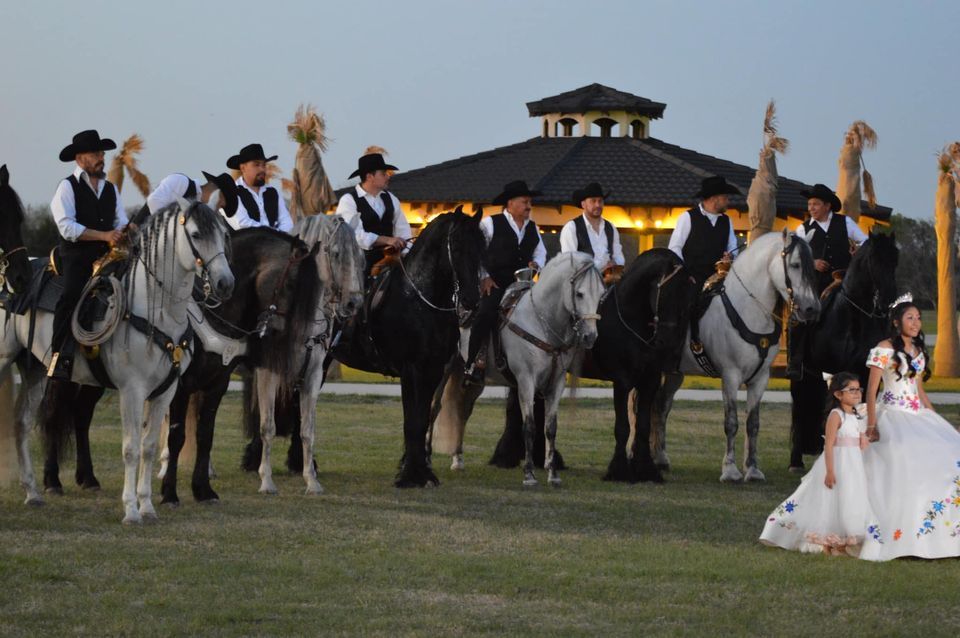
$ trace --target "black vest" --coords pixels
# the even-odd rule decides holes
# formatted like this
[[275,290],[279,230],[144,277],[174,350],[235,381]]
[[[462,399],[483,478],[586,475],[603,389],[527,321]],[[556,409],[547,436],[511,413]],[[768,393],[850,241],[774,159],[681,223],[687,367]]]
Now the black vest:
[[699,206],[688,210],[691,224],[690,232],[683,248],[683,258],[685,266],[699,286],[715,272],[715,262],[720,260],[727,247],[730,230],[730,219],[724,214],[719,216],[715,225],[711,224],[707,216],[700,211]]
[[486,252],[485,258],[486,270],[500,288],[505,288],[515,281],[514,272],[519,269],[527,267],[540,240],[536,224],[531,220],[527,225],[519,242],[516,235],[504,213],[492,215],[493,233]]
[[197,192],[196,184],[194,180],[185,174],[180,174],[188,179],[188,185],[185,191],[182,196],[186,199],[196,199],[198,193]]
[[[593,248],[587,230],[586,222],[581,214],[574,221],[578,245],[577,250],[594,256]],[[611,260],[613,259],[613,242],[614,238],[612,225],[605,220],[602,220],[605,235],[606,235],[608,255]]]
[[[271,228],[278,229],[279,205],[279,193],[274,187],[268,186],[263,187],[263,201],[268,223]],[[261,215],[259,207],[252,193],[244,186],[238,185],[237,190],[239,198],[251,219],[259,222],[261,219]]]
[[103,189],[99,198],[88,185],[80,183],[74,175],[70,175],[67,179],[73,190],[75,202],[75,218],[78,223],[88,228],[99,231],[112,231],[116,224],[116,214],[117,196],[115,187],[109,182],[105,181]]
[[[355,188],[351,188],[348,193],[353,199],[361,221],[364,231],[381,236],[394,237],[394,215],[395,211],[392,199],[388,191],[381,192],[380,197],[384,204],[384,212],[382,216],[378,216],[376,212],[365,198],[358,195]],[[384,252],[382,246],[365,250],[366,271],[368,275],[372,266],[383,258]]]
[[[849,265],[851,259],[846,221],[846,216],[834,212],[826,232],[812,218],[804,222],[804,227],[807,232],[808,241],[814,259],[821,259],[827,261],[830,265],[830,270],[845,270]],[[817,271],[818,291],[822,292],[833,281],[831,272],[821,272]]]

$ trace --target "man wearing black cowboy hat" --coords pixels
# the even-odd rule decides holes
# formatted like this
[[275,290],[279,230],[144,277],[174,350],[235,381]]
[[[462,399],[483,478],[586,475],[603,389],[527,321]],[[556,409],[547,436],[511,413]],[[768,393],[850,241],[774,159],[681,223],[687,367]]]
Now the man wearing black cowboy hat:
[[481,299],[470,328],[469,348],[465,369],[465,381],[469,383],[482,383],[485,370],[484,349],[488,339],[497,323],[500,302],[507,287],[515,280],[514,271],[525,268],[541,269],[546,261],[546,251],[536,224],[530,218],[532,207],[532,198],[540,195],[540,191],[530,190],[525,182],[518,180],[505,185],[502,192],[491,203],[504,206],[501,213],[485,217],[479,223],[486,242],[487,249],[481,274]]
[[267,163],[276,160],[277,156],[266,157],[261,144],[249,144],[241,149],[239,153],[230,157],[226,164],[228,168],[240,171],[240,177],[236,180],[237,192],[239,202],[235,214],[227,217],[228,224],[236,230],[253,227],[268,227],[288,233],[293,229],[293,222],[284,200],[276,188],[266,185],[266,173]]
[[[854,249],[868,238],[852,219],[839,213],[842,203],[833,191],[823,184],[816,184],[812,189],[800,191],[807,200],[809,218],[797,229],[796,233],[810,244],[817,273],[817,289],[820,294],[833,282],[833,272],[843,272],[848,266]],[[789,329],[788,364],[785,375],[796,380],[802,377],[808,327],[802,323]]]
[[[51,202],[51,211],[61,236],[59,252],[63,291],[55,309],[51,350],[54,354],[47,374],[56,381],[69,381],[72,369],[74,346],[71,329],[71,317],[83,289],[91,275],[94,262],[106,253],[121,238],[121,231],[128,223],[118,189],[104,178],[104,151],[116,149],[114,140],[100,137],[96,130],[86,130],[75,135],[72,142],[61,151],[59,157],[62,162],[76,162],[76,167],[70,176],[61,181]],[[48,384],[47,397],[51,397],[53,382]]]
[[583,210],[582,214],[565,224],[560,233],[560,252],[584,252],[593,256],[596,267],[602,272],[625,263],[619,234],[616,228],[602,217],[604,201],[610,193],[604,193],[600,184],[595,182],[573,192],[572,203]]
[[386,163],[381,153],[370,153],[358,158],[358,168],[348,178],[360,177],[360,183],[349,190],[340,199],[336,211],[354,230],[357,241],[365,254],[365,273],[369,275],[374,264],[382,260],[386,251],[399,255],[407,250],[407,242],[412,236],[412,230],[401,209],[399,200],[387,190],[392,172],[399,169]]
[[[232,177],[225,172],[215,176],[202,170],[205,182],[193,179],[182,173],[174,173],[164,178],[153,192],[148,195],[145,206],[148,210],[148,214],[152,214],[177,202],[179,198],[202,201],[229,218],[235,214],[238,207],[237,187]],[[219,193],[217,202],[210,201],[211,196],[216,192]]]
[[738,253],[738,245],[731,220],[725,213],[729,205],[728,196],[732,194],[742,194],[739,189],[726,181],[722,176],[712,176],[702,180],[700,188],[694,197],[700,200],[699,204],[679,216],[667,247],[683,259],[685,266],[700,288],[715,271],[715,263],[722,260],[729,261]]

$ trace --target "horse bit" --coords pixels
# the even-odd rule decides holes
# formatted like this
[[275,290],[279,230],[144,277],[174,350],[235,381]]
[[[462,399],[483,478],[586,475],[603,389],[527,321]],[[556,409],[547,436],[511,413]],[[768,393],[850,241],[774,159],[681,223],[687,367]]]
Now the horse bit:
[[[6,272],[10,264],[10,257],[18,252],[27,250],[26,246],[22,245],[6,252],[0,247],[0,289],[4,288],[7,285]],[[9,292],[13,293],[14,292],[11,288]]]

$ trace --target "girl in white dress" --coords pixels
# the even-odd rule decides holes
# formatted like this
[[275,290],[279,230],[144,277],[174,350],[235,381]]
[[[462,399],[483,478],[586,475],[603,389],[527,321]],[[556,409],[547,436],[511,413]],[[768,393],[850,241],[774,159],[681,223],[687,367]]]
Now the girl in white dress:
[[891,312],[891,337],[881,342],[870,352],[867,363],[870,369],[867,391],[867,436],[873,441],[863,457],[871,503],[879,519],[880,536],[867,540],[859,557],[870,560],[886,560],[902,556],[933,558],[960,556],[960,434],[945,420],[935,412],[923,388],[923,381],[929,377],[920,313],[908,294],[898,300]]
[[862,391],[858,376],[849,372],[840,372],[832,378],[828,389],[830,410],[826,419],[824,451],[793,494],[769,515],[760,539],[763,543],[801,552],[858,555],[865,536],[876,532],[876,522],[867,497],[867,480],[864,470],[862,450],[869,445],[865,433],[865,424],[855,408],[861,401]]

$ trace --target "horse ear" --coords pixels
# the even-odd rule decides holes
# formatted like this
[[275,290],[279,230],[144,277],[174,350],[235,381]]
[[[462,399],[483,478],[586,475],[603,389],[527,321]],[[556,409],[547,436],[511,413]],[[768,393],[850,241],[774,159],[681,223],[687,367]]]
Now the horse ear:
[[789,233],[788,229],[785,226],[782,232],[782,237],[785,242],[787,241]]
[[473,219],[478,222],[482,219],[483,215],[483,204],[476,204],[476,210],[473,216]]
[[461,204],[457,206],[453,212],[456,213],[462,213],[463,205]]
[[0,185],[7,186],[9,182],[9,172],[5,164],[0,167]]
[[210,208],[216,211],[218,202],[220,197],[220,189],[218,188],[213,190],[209,197],[207,201]]

